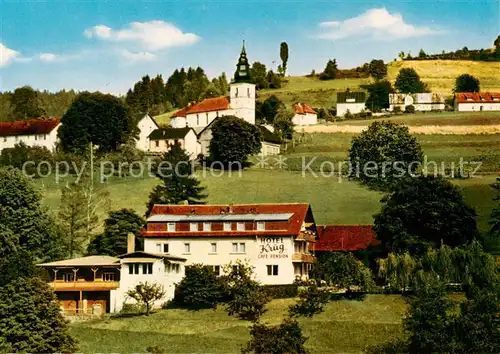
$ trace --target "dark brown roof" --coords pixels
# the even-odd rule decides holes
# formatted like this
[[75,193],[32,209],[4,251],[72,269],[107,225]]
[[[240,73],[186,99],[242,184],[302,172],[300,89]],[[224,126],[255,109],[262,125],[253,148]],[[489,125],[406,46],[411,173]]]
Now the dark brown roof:
[[52,118],[46,119],[41,118],[37,119],[33,119],[25,121],[4,122],[0,122],[0,136],[18,136],[27,135],[48,134],[52,132],[60,123],[60,118]]
[[266,142],[277,144],[281,144],[281,140],[279,136],[278,136],[272,132],[267,128],[264,126],[260,125],[256,126],[259,128],[262,134],[262,139],[265,143]]
[[151,140],[175,139],[183,139],[188,133],[193,128],[186,127],[184,128],[162,128],[152,131],[148,138]]

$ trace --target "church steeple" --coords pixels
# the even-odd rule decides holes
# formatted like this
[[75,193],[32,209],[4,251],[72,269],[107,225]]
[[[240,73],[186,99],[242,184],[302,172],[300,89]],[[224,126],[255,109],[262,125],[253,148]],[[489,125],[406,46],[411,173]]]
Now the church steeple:
[[243,41],[243,44],[239,59],[237,64],[237,68],[234,75],[234,82],[237,83],[252,83],[252,80],[250,71],[250,67],[247,56],[245,48],[245,41]]

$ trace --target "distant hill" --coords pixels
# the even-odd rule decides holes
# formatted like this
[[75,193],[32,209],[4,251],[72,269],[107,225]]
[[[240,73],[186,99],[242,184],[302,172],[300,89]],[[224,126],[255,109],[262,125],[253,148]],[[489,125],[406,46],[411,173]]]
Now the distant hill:
[[[401,68],[414,68],[428,85],[432,91],[451,96],[455,78],[461,74],[468,73],[479,78],[482,91],[500,91],[500,62],[461,61],[455,60],[427,60],[425,61],[396,61],[388,64],[388,79],[394,82],[398,73]],[[296,102],[303,102],[315,107],[332,107],[336,102],[336,92],[348,88],[352,90],[361,90],[360,85],[370,83],[372,79],[342,79],[323,81],[316,78],[310,78],[303,76],[287,77],[282,88],[262,90],[258,92],[258,99],[263,100],[270,96],[275,95],[286,104],[290,105]]]

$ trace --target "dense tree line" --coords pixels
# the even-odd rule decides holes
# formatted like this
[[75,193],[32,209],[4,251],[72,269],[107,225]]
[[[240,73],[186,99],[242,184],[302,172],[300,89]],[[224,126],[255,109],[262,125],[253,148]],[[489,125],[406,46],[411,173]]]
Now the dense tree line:
[[53,93],[46,90],[42,91],[36,90],[27,85],[22,87],[17,88],[12,92],[0,92],[0,121],[11,121],[37,118],[43,116],[62,116],[66,111],[77,94],[74,90],[63,90]]

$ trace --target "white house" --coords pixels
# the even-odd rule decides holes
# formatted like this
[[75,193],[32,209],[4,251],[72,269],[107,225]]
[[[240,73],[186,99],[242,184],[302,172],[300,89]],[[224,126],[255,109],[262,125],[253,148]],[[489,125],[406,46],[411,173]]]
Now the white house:
[[136,142],[136,148],[143,151],[148,151],[150,147],[149,139],[149,135],[155,130],[160,128],[154,119],[148,114],[140,114],[137,120],[137,125],[139,132],[138,140]]
[[354,92],[347,91],[343,92],[337,92],[336,115],[340,117],[345,116],[347,112],[352,114],[356,114],[360,113],[365,110],[366,95],[365,92]]
[[401,111],[405,111],[407,106],[413,106],[415,109],[415,111],[435,111],[444,110],[445,106],[444,97],[437,93],[389,93],[389,111],[393,111],[397,106]]
[[307,104],[296,103],[298,104],[293,105],[293,109],[295,113],[294,118],[293,116],[292,121],[296,126],[311,125],[317,124],[317,112]]
[[175,142],[178,142],[191,158],[195,158],[201,153],[201,147],[196,134],[193,128],[186,127],[182,128],[160,128],[152,131],[148,137],[149,145],[149,152],[162,153],[168,151]]
[[146,252],[165,255],[176,254],[186,259],[186,265],[200,263],[212,266],[218,274],[222,274],[224,266],[242,261],[254,267],[256,279],[264,284],[292,284],[296,278],[307,279],[314,257],[311,252],[316,238],[316,227],[311,209],[309,204],[260,204],[238,205],[154,205],[151,216],[147,220],[147,227],[141,234],[144,238],[144,248]]
[[57,132],[61,124],[59,118],[41,118],[39,119],[33,119],[25,121],[4,122],[0,122],[0,151],[6,148],[13,148],[16,144],[23,143],[28,146],[38,146],[45,147],[51,151],[55,149],[58,141]]
[[456,111],[500,111],[500,93],[496,92],[483,92],[479,93],[455,93],[455,100],[454,105]]
[[159,307],[165,302],[174,298],[175,286],[184,276],[184,258],[171,255],[142,252],[134,249],[135,240],[133,235],[129,235],[127,253],[118,257],[104,256],[91,256],[39,264],[38,266],[46,269],[49,277],[49,284],[54,290],[65,315],[89,314],[100,315],[106,313],[120,312],[124,304],[132,304],[136,302],[127,296],[127,292],[132,289],[141,282],[155,283],[162,286],[165,292],[163,298],[157,301],[154,306]]

